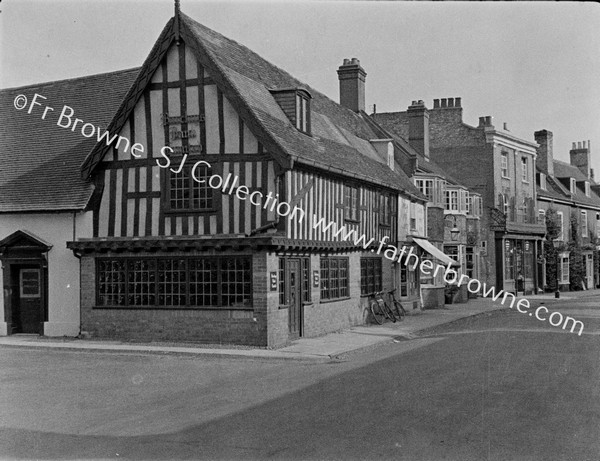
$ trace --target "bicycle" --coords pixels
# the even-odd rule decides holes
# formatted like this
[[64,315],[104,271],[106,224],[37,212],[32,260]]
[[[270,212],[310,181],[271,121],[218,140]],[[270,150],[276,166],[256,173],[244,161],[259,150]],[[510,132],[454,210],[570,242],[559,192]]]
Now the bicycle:
[[406,311],[403,307],[401,303],[395,298],[395,294],[396,288],[387,292],[390,299],[390,303],[391,307],[390,309],[398,318],[398,320],[403,321],[406,315]]
[[383,292],[381,291],[379,292],[375,292],[368,294],[369,298],[372,298],[372,300],[369,304],[369,308],[374,320],[377,324],[382,325],[386,317],[390,320],[395,323],[396,321],[396,316],[384,300],[382,296]]

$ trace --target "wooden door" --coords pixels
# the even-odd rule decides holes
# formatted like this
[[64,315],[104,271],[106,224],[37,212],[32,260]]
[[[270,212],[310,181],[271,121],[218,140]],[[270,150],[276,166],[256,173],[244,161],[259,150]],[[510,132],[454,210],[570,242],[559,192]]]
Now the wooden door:
[[594,279],[593,256],[592,254],[588,254],[584,257],[586,257],[586,283],[587,289],[593,289],[594,287]]
[[288,302],[289,307],[288,312],[289,315],[288,322],[290,337],[298,337],[302,335],[302,307],[301,284],[301,278],[300,261],[296,259],[288,259],[286,281],[288,289],[287,292],[289,297]]
[[42,316],[42,275],[39,267],[21,267],[16,271],[17,281],[13,294],[13,318],[14,332],[19,333],[26,333],[41,334]]

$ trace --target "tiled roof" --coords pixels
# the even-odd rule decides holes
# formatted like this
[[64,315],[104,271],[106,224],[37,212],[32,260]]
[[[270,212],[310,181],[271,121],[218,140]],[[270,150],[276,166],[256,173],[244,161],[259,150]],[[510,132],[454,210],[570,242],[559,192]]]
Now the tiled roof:
[[[93,191],[93,184],[82,180],[80,176],[80,164],[95,144],[93,138],[84,138],[79,130],[74,131],[57,126],[58,118],[64,104],[73,108],[77,117],[104,129],[113,116],[122,99],[137,75],[138,69],[127,70],[2,90],[0,92],[0,185],[0,212],[12,212],[77,210],[85,208]],[[16,110],[13,104],[16,95],[25,94],[30,104],[35,92],[48,99],[37,99],[43,106],[36,106],[29,115],[26,109]],[[49,111],[45,120],[41,118],[45,105],[55,108],[53,113]]]
[[370,115],[380,125],[389,132],[406,140],[409,134],[409,123],[406,111],[399,112],[377,113]]
[[594,180],[588,178],[579,168],[568,163],[562,161],[554,160],[554,176],[558,178],[567,178],[567,177],[576,179],[576,181],[589,181],[592,186],[596,184]]
[[[592,184],[596,183],[586,178],[584,174],[577,168],[563,162],[558,161],[554,161],[555,176],[547,176],[546,181],[546,189],[541,189],[538,185],[537,190],[537,196],[540,198],[546,198],[565,201],[578,205],[589,206],[597,208],[600,207],[600,196],[590,189],[590,197],[586,196],[584,191],[577,187],[576,194],[572,195],[569,189],[564,186],[558,179],[564,177],[573,177],[578,181],[588,180]],[[575,170],[580,173],[580,176],[572,176],[576,174]]]
[[381,129],[393,138],[405,150],[409,152],[417,158],[417,167],[420,172],[441,176],[451,184],[464,187],[466,187],[462,184],[431,159],[427,160],[425,156],[410,146],[407,140],[409,131],[407,112],[395,112],[391,113],[386,113],[372,114],[371,119],[375,121]]
[[[223,78],[221,84],[226,83],[249,109],[252,115],[277,145],[297,162],[312,165],[352,176],[377,184],[403,190],[417,198],[423,197],[402,170],[391,171],[379,158],[374,148],[366,141],[378,138],[368,122],[364,113],[356,113],[340,105],[264,59],[246,47],[200,24],[182,13],[182,23],[189,31],[199,48],[204,51],[214,68]],[[273,97],[270,90],[283,88],[304,88],[311,93],[312,137],[300,133],[285,116]]]

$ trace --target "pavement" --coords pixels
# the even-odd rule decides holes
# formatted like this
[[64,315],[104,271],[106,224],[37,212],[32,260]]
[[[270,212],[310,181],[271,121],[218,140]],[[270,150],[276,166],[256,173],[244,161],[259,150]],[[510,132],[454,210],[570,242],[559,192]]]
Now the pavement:
[[[96,340],[72,338],[51,338],[34,335],[13,335],[0,338],[0,347],[20,347],[98,352],[108,352],[138,354],[173,354],[199,356],[248,358],[255,359],[314,360],[326,361],[349,353],[367,349],[386,342],[410,339],[417,332],[459,320],[468,317],[483,315],[496,310],[508,308],[509,304],[503,305],[500,301],[495,302],[488,298],[471,299],[466,303],[449,305],[442,309],[425,310],[416,314],[406,316],[404,321],[394,323],[388,322],[383,325],[362,325],[317,337],[301,338],[282,348],[270,349],[212,346],[201,345],[190,343],[137,343],[109,340]],[[552,294],[546,294],[526,296],[532,307],[576,298],[600,296],[600,289],[586,291],[562,293],[559,300]]]

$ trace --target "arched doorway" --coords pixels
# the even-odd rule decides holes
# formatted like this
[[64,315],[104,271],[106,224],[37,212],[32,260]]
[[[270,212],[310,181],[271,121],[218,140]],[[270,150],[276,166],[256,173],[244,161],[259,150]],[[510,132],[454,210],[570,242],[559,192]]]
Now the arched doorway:
[[0,241],[0,261],[2,268],[2,277],[4,290],[4,318],[7,324],[7,334],[25,333],[36,334],[43,334],[43,325],[48,316],[47,293],[47,252],[51,249],[50,245],[26,231],[20,230]]

